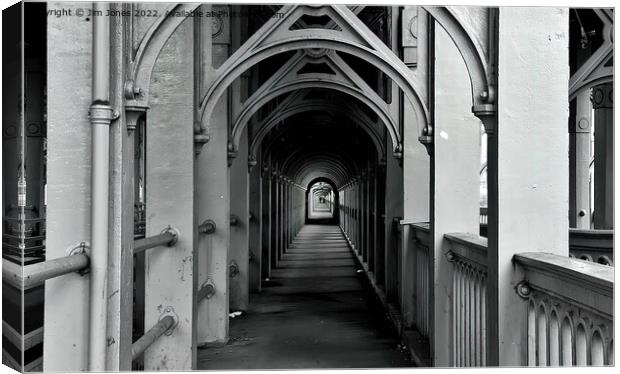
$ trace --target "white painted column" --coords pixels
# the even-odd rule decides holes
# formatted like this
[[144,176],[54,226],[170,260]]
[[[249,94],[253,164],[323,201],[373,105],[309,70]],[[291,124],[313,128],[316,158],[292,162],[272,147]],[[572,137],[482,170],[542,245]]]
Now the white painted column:
[[[119,111],[121,116],[117,121],[113,121],[110,127],[110,211],[109,218],[110,224],[108,270],[107,346],[106,353],[106,371],[130,371],[132,366],[131,352],[134,308],[133,299],[134,277],[133,271],[134,263],[134,209],[135,191],[134,168],[135,148],[134,144],[136,135],[134,130],[127,130],[128,121],[136,122],[140,113],[127,113]],[[124,101],[124,81],[125,52],[121,32],[113,32],[111,42],[111,107],[122,108]],[[123,17],[111,17],[111,30],[121,30],[123,26]]]
[[514,286],[523,279],[511,262],[515,253],[538,251],[568,256],[568,139],[566,132],[568,117],[568,86],[569,76],[568,51],[568,9],[507,7],[499,9],[498,54],[498,104],[495,134],[489,134],[488,142],[489,162],[489,199],[488,304],[487,323],[488,365],[517,366],[526,364],[527,335],[526,303],[515,293]]
[[250,253],[249,284],[249,292],[261,292],[261,277],[262,267],[264,266],[262,253],[263,239],[262,228],[263,230],[263,188],[262,171],[259,163],[254,166],[249,165],[250,194],[249,199],[249,211],[251,217],[249,221],[249,249]]
[[270,277],[272,264],[271,248],[272,244],[271,236],[272,218],[272,184],[270,170],[266,162],[259,172],[261,173],[262,183],[262,229],[261,227],[262,234],[261,253],[262,251],[261,270],[261,277],[263,280]]
[[[92,23],[73,18],[64,17],[60,18],[50,17],[47,21],[48,48],[47,88],[52,94],[48,95],[47,138],[47,199],[46,260],[67,256],[73,248],[79,247],[81,242],[90,243],[91,143],[91,127],[88,114],[90,104],[92,81],[91,51],[92,35]],[[81,276],[77,272],[45,281],[43,361],[43,371],[66,371],[75,372],[88,370],[89,275]],[[74,11],[81,6],[76,3],[63,3],[56,6]]]
[[377,178],[376,182],[377,190],[376,214],[377,218],[377,229],[376,233],[377,237],[377,243],[375,257],[376,264],[375,269],[375,281],[379,287],[385,289],[386,280],[385,279],[385,261],[386,243],[385,236],[386,232],[385,219],[386,187],[385,178],[386,168],[386,164],[380,161],[379,165],[377,167]]
[[450,360],[451,332],[451,293],[453,267],[444,254],[449,250],[449,245],[444,238],[445,234],[454,232],[469,233],[477,235],[479,223],[479,177],[480,149],[479,138],[480,120],[471,113],[471,88],[466,66],[458,50],[449,36],[441,26],[435,23],[434,30],[435,63],[434,72],[434,139],[430,169],[430,223],[432,268],[430,272],[433,285],[431,292],[432,307],[431,320],[431,353],[433,365],[442,367],[454,365]]
[[[400,221],[403,216],[403,170],[399,164],[399,160],[394,157],[390,152],[387,157],[386,161],[385,196],[385,270],[385,286],[386,296],[390,302],[398,302],[400,298],[399,286],[400,276],[399,261],[400,263],[400,235],[399,228],[394,224],[395,220]],[[390,139],[388,143],[387,149],[393,149]]]
[[237,224],[230,227],[229,264],[236,263],[238,268],[238,274],[231,274],[229,286],[230,288],[229,305],[232,310],[247,310],[249,305],[249,223],[248,219],[249,209],[249,191],[248,166],[247,162],[248,158],[248,145],[247,126],[242,134],[237,155],[232,162],[230,169],[230,215],[237,217]]
[[193,125],[194,117],[194,86],[186,84],[194,80],[193,59],[193,20],[185,20],[165,45],[153,69],[153,78],[166,76],[166,79],[153,79],[150,88],[150,109],[147,115],[146,158],[146,199],[148,203],[146,215],[146,237],[159,234],[169,225],[179,231],[178,242],[173,247],[161,246],[147,250],[145,257],[145,329],[151,329],[164,315],[173,315],[177,323],[170,334],[161,335],[144,353],[144,370],[188,370],[196,368],[195,316],[194,301],[195,295],[194,272],[194,163]]
[[[418,141],[418,129],[414,116],[413,108],[408,100],[403,100],[404,139],[403,156],[403,176],[404,190],[403,219],[408,222],[429,222],[430,182],[430,159],[426,147]],[[401,304],[403,315],[403,324],[407,329],[412,326],[415,315],[415,283],[416,275],[414,271],[415,267],[415,244],[411,240],[410,226],[402,225],[402,258],[401,263],[402,285]]]
[[369,271],[374,273],[375,269],[375,253],[377,244],[376,239],[377,224],[376,223],[376,170],[374,166],[370,166],[368,172],[368,211],[368,267]]
[[278,199],[279,193],[277,173],[277,169],[272,167],[270,179],[271,179],[271,188],[272,192],[271,205],[271,240],[271,247],[270,249],[272,261],[271,260],[272,268],[278,267],[278,241],[277,237],[278,229],[277,231],[278,219]]
[[[214,283],[215,293],[211,298],[200,301],[197,306],[197,341],[200,346],[206,343],[224,343],[228,341],[229,307],[228,250],[230,242],[230,205],[229,201],[230,185],[230,171],[228,167],[228,99],[224,94],[218,102],[210,119],[202,118],[210,124],[208,130],[209,142],[203,146],[199,154],[194,158],[195,176],[195,230],[206,220],[212,220],[217,227],[213,234],[197,233],[196,248],[198,256],[198,278],[196,291],[209,280]],[[205,74],[201,77],[201,86],[205,91],[214,76],[214,69],[221,65],[228,56],[228,46],[225,40],[217,39],[212,43],[210,18],[201,18],[201,43],[203,47],[201,62]],[[203,6],[207,12],[210,6]]]

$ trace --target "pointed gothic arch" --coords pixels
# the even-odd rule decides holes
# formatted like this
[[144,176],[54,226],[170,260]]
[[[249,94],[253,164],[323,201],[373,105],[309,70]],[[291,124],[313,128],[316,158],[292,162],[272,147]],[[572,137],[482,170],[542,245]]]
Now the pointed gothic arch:
[[[208,132],[210,118],[218,100],[234,80],[251,67],[270,57],[284,52],[302,49],[316,50],[327,49],[351,54],[372,64],[389,76],[403,91],[413,106],[416,117],[421,142],[429,142],[432,131],[426,103],[420,98],[420,91],[412,77],[408,68],[387,46],[362,23],[352,11],[345,6],[285,5],[280,10],[282,17],[272,19],[265,24],[216,70],[216,78],[201,101],[201,123],[197,133]],[[327,16],[338,25],[341,30],[312,28],[292,31],[291,27],[304,15]],[[402,147],[401,143],[395,147]]]
[[382,135],[377,130],[374,123],[364,112],[350,104],[341,105],[325,100],[312,99],[308,100],[304,100],[305,92],[299,91],[293,93],[288,97],[267,117],[256,126],[257,130],[253,135],[249,150],[249,154],[255,158],[262,141],[271,130],[280,123],[288,118],[301,113],[312,111],[327,111],[346,115],[355,122],[362,124],[361,128],[368,134],[371,139],[380,159],[385,153],[385,148]]
[[474,33],[468,28],[466,23],[460,20],[449,7],[442,7],[424,6],[423,8],[444,28],[456,46],[465,63],[471,83],[472,93],[472,111],[476,116],[481,117],[492,115],[495,111],[495,107],[494,68],[493,64],[488,63],[493,60],[494,49],[493,42],[495,29],[494,24],[496,16],[494,9],[487,9],[486,20],[488,31],[488,36],[486,48],[477,39],[473,37]]
[[[375,112],[379,118],[385,125],[395,147],[394,152],[398,152],[397,146],[402,143],[402,140],[397,121],[391,117],[388,105],[333,51],[327,51],[322,57],[312,57],[304,52],[298,52],[255,92],[244,103],[232,127],[230,150],[236,152],[242,134],[250,119],[259,109],[274,98],[289,92],[293,92],[304,89],[321,88],[335,90],[354,97]],[[317,65],[322,64],[331,70],[335,74],[323,73],[300,73],[307,64]],[[303,107],[303,102],[298,104]],[[259,127],[259,132],[263,130]]]

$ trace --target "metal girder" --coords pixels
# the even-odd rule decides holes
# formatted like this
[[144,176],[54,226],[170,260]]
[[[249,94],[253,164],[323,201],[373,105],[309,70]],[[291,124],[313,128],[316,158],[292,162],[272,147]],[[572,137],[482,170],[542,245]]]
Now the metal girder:
[[149,89],[153,68],[159,55],[165,44],[175,31],[183,22],[188,17],[176,16],[180,14],[190,13],[201,5],[197,3],[189,3],[187,4],[171,4],[166,10],[163,17],[158,18],[147,31],[138,48],[134,59],[130,63],[130,77],[125,83],[125,98],[127,99],[126,106],[132,108],[148,108],[149,94]]
[[588,59],[571,77],[569,83],[569,100],[573,99],[583,90],[604,83],[613,82],[613,66],[605,66],[605,64],[613,58],[614,51],[613,34],[613,12],[608,9],[594,9],[597,16],[601,19],[604,24],[603,31],[603,43]]
[[[245,71],[259,62],[277,54],[298,49],[326,49],[335,50],[351,54],[368,62],[384,72],[401,88],[414,107],[419,132],[421,136],[429,132],[429,118],[427,105],[420,97],[421,90],[417,87],[409,69],[387,46],[362,23],[352,11],[345,6],[286,5],[281,8],[282,17],[270,20],[241,46],[216,72],[214,81],[201,101],[201,124],[196,133],[205,133],[209,131],[210,117],[218,100],[232,82]],[[291,26],[303,15],[327,15],[340,27],[341,31],[326,29],[312,29],[290,30]]]
[[[455,44],[464,61],[468,71],[472,89],[472,111],[477,116],[485,116],[495,112],[495,100],[494,73],[491,69],[485,53],[485,48],[477,39],[473,37],[465,23],[461,22],[451,10],[447,7],[439,7],[425,6],[424,8],[446,31]],[[493,52],[491,46],[486,47],[492,50],[488,52],[489,58],[493,57],[489,55]],[[489,26],[489,33],[493,32],[491,24]],[[487,22],[491,23],[491,16]]]
[[320,111],[338,113],[348,116],[351,120],[364,125],[360,127],[369,135],[375,146],[378,155],[384,155],[385,151],[383,135],[379,133],[375,127],[375,123],[362,111],[356,106],[346,103],[337,103],[327,100],[316,99],[306,100],[305,98],[307,91],[297,91],[288,97],[267,117],[257,125],[257,131],[253,135],[249,153],[254,158],[262,141],[267,134],[277,125],[288,118],[297,114],[312,111]]
[[[355,97],[374,111],[385,125],[392,139],[392,143],[397,145],[402,143],[398,123],[395,119],[391,117],[388,104],[380,98],[346,62],[333,51],[327,50],[322,56],[313,56],[304,51],[298,52],[263,84],[243,105],[233,125],[230,149],[235,152],[244,129],[251,117],[264,105],[276,97],[288,92],[306,88],[324,88],[336,90]],[[300,69],[308,64],[325,64],[336,74],[320,73],[300,73]]]

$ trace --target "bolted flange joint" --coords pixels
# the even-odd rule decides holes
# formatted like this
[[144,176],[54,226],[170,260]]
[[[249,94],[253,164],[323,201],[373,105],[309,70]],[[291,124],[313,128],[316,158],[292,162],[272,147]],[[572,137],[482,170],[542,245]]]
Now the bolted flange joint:
[[203,222],[203,223],[199,225],[199,232],[205,234],[213,234],[216,230],[216,224],[213,220],[209,219],[208,219]]
[[90,106],[89,113],[90,121],[92,125],[110,125],[111,121],[119,118],[120,114],[119,112],[114,110],[107,102],[95,102]]

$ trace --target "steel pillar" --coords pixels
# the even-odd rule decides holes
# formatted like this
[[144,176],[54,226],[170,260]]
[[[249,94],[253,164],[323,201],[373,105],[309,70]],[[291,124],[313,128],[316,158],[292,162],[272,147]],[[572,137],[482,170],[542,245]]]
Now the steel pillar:
[[[567,83],[569,79],[568,48],[568,8],[499,8],[498,32],[498,99],[497,120],[492,133],[488,133],[488,179],[489,193],[487,313],[487,365],[518,366],[527,364],[526,329],[526,303],[515,293],[514,286],[523,278],[512,262],[514,254],[521,252],[542,251],[568,257],[568,139],[566,132],[568,113]],[[525,30],[538,30],[526,37],[510,31],[518,28]],[[543,73],[545,66],[554,66],[554,74]],[[531,92],[544,92],[533,102]],[[544,65],[530,63],[533,61],[545,61]],[[542,129],[534,134],[532,125]]]
[[[430,293],[432,302],[430,343],[433,366],[443,367],[456,365],[451,360],[450,349],[445,348],[451,346],[451,304],[452,267],[445,255],[449,249],[443,235],[453,232],[469,233],[477,235],[479,228],[479,206],[480,120],[471,113],[470,85],[467,74],[467,69],[455,45],[442,27],[434,25],[434,85],[435,97],[434,101],[435,135],[431,156],[430,177],[430,251],[432,267],[430,271],[433,287]],[[450,108],[449,112],[443,108]]]

